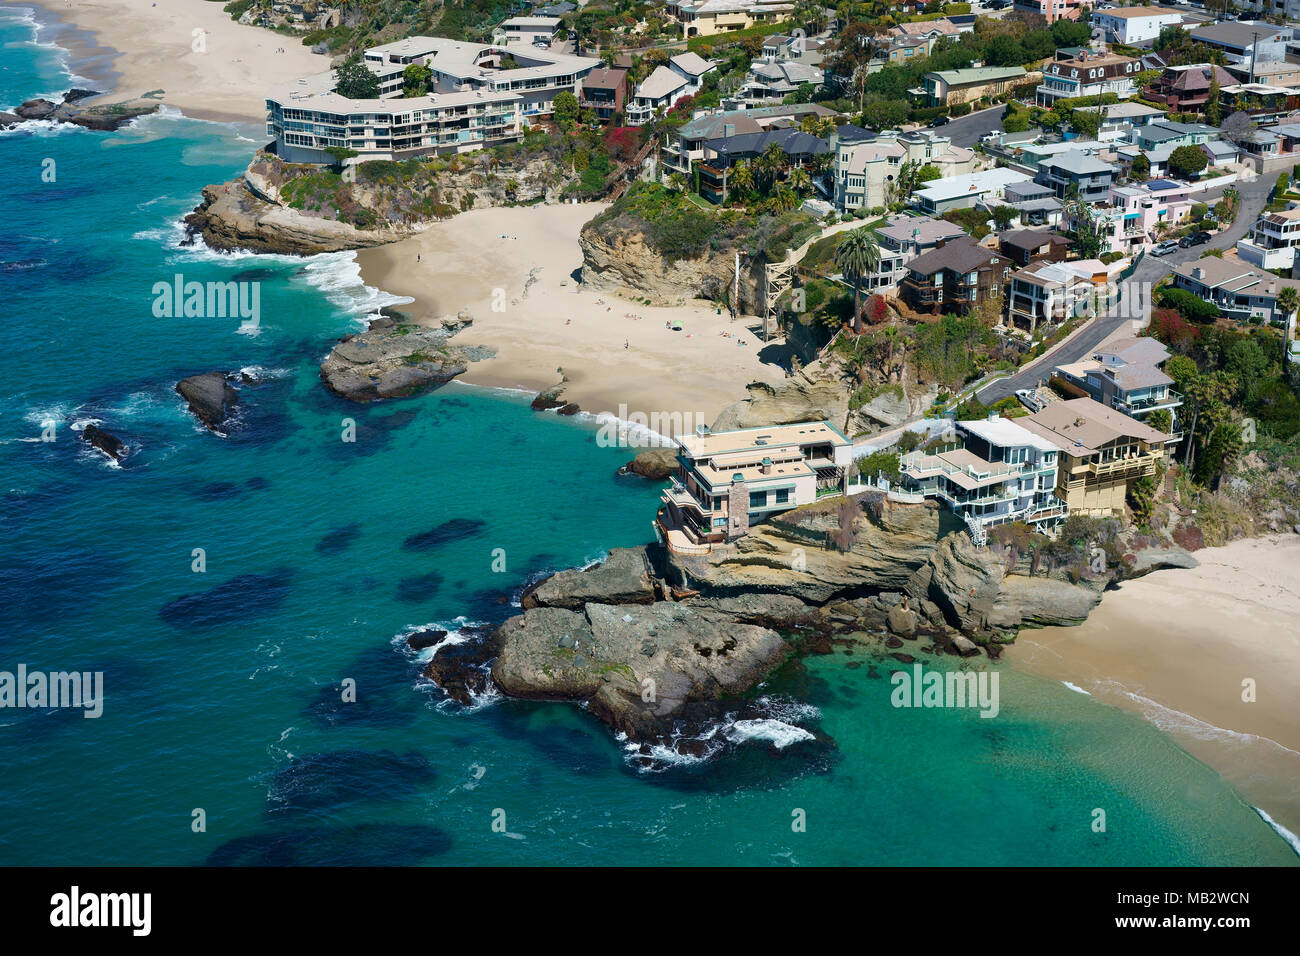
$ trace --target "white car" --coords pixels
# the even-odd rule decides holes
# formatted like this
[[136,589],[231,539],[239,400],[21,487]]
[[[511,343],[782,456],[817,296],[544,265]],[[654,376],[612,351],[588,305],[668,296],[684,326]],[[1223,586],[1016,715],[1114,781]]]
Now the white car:
[[1178,240],[1165,240],[1155,245],[1150,252],[1152,256],[1160,257],[1177,251],[1180,247]]

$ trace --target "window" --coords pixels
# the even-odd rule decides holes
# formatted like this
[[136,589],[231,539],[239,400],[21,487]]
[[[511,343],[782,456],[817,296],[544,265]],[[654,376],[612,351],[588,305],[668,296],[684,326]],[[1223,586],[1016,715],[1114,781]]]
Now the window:
[[775,503],[780,504],[784,504],[789,502],[789,489],[780,489],[775,491]]
[[749,505],[750,508],[760,508],[766,506],[767,502],[767,492],[752,492],[749,497],[750,498]]

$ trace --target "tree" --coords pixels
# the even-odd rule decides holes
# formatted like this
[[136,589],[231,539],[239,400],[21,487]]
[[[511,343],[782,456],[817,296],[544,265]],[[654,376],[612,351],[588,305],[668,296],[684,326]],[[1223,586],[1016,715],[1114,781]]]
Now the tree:
[[1144,181],[1149,177],[1150,171],[1150,163],[1149,159],[1144,151],[1139,151],[1137,156],[1133,161],[1130,168],[1130,177],[1135,181],[1140,182]]
[[403,95],[406,99],[425,95],[429,91],[433,76],[432,70],[426,65],[418,63],[411,63],[404,68],[403,75]]
[[932,164],[926,164],[917,169],[915,180],[916,185],[919,186],[925,183],[942,178],[942,172],[938,167]]
[[1220,133],[1224,138],[1234,142],[1240,142],[1252,133],[1256,128],[1256,124],[1247,113],[1238,111],[1231,114],[1225,118],[1220,126]]
[[578,119],[579,109],[577,98],[572,92],[563,89],[554,96],[554,120],[561,130],[567,131],[573,127]]
[[1127,497],[1129,505],[1132,511],[1134,523],[1140,528],[1144,528],[1148,525],[1154,505],[1157,487],[1155,478],[1151,475],[1145,475],[1129,484]]
[[1205,116],[1208,124],[1217,127],[1221,124],[1222,118],[1220,99],[1220,86],[1212,71],[1212,76],[1208,92],[1208,98],[1206,102]]
[[381,86],[378,76],[365,66],[359,54],[354,54],[336,69],[336,93],[350,99],[379,99]]
[[1011,206],[1003,205],[999,205],[992,208],[992,216],[999,232],[1003,231],[1009,228],[1016,216],[1016,212]]
[[863,330],[861,314],[861,300],[862,282],[876,271],[880,261],[879,234],[871,227],[861,227],[847,233],[835,249],[835,261],[845,278],[852,283],[854,291],[854,331],[860,334]]
[[1051,36],[1057,47],[1073,47],[1086,46],[1091,40],[1091,28],[1088,23],[1065,19],[1061,19],[1054,22],[1050,28]]
[[744,161],[739,161],[731,170],[728,178],[730,187],[740,193],[747,193],[754,188],[754,176],[750,165]]
[[865,104],[861,120],[864,126],[877,131],[890,128],[896,128],[907,121],[909,110],[907,103],[903,101],[887,100],[880,100]]
[[1185,179],[1192,178],[1206,168],[1208,161],[1203,151],[1198,146],[1186,145],[1175,148],[1169,157],[1168,164],[1170,169],[1177,175]]
[[1284,367],[1294,333],[1297,311],[1300,307],[1300,294],[1295,287],[1287,286],[1280,291],[1277,298],[1277,303],[1285,315],[1285,333],[1283,337],[1283,359]]
[[324,148],[324,152],[331,156],[334,160],[333,166],[341,172],[347,159],[354,158],[360,154],[357,150],[339,146],[330,146]]
[[1242,339],[1232,346],[1225,356],[1224,370],[1229,376],[1238,395],[1248,401],[1254,398],[1259,386],[1265,381],[1269,368],[1270,362],[1262,347],[1253,339]]

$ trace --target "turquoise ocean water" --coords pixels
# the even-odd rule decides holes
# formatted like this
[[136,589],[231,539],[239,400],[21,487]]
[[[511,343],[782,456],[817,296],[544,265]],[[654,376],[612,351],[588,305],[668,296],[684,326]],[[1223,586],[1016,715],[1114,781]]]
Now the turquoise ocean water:
[[[0,710],[0,864],[405,863],[452,864],[1295,864],[1296,853],[1214,773],[1144,722],[1060,686],[1002,669],[1000,716],[981,720],[974,711],[893,709],[887,673],[901,666],[858,652],[808,659],[765,685],[774,714],[817,735],[782,747],[754,738],[719,760],[646,773],[629,764],[623,745],[591,717],[568,705],[488,700],[469,710],[443,702],[401,640],[416,625],[501,620],[507,595],[537,572],[580,564],[648,538],[657,489],[613,474],[626,453],[597,446],[592,423],[533,414],[521,398],[455,385],[415,400],[360,409],[327,395],[316,378],[320,356],[383,299],[359,284],[351,257],[226,257],[177,247],[176,220],[196,204],[201,186],[236,175],[257,144],[229,128],[169,115],[109,135],[30,125],[0,135],[0,280],[7,329],[0,361],[0,669],[103,671],[107,701],[97,721],[70,711]],[[243,335],[234,319],[155,319],[151,288],[180,272],[188,280],[255,279],[261,283],[261,330]],[[72,86],[59,50],[41,44],[29,15],[0,9],[0,107]],[[253,367],[269,382],[244,391],[240,424],[223,440],[198,428],[171,387],[187,373]],[[138,449],[120,469],[78,442],[74,430],[94,420]],[[427,551],[403,549],[404,539],[456,518],[475,522],[470,533]],[[339,440],[344,417],[358,422],[357,442]],[[207,572],[191,571],[193,549],[205,550]],[[357,702],[341,703],[339,687],[354,680]],[[1094,808],[1106,810],[1106,832],[1093,832]],[[206,832],[192,831],[194,810],[205,812]],[[506,571],[491,570],[494,550],[505,552]],[[55,441],[38,440],[53,420]],[[57,179],[41,181],[51,158]]]

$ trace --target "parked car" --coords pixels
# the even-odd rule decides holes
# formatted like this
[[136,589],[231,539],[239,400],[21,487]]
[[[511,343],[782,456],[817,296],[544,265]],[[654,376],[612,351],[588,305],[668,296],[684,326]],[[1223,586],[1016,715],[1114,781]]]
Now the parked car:
[[1156,256],[1163,256],[1172,253],[1180,248],[1180,242],[1175,240],[1165,240],[1155,245],[1151,251],[1151,255]]
[[1032,412],[1040,411],[1043,403],[1034,397],[1034,389],[1019,389],[1014,392],[1016,398],[1027,408]]
[[950,118],[947,116],[938,116],[931,124],[932,127],[937,127],[946,125],[950,122]]
[[1198,231],[1182,238],[1179,242],[1179,246],[1183,248],[1188,248],[1206,243],[1210,241],[1211,237],[1210,233],[1203,231]]

